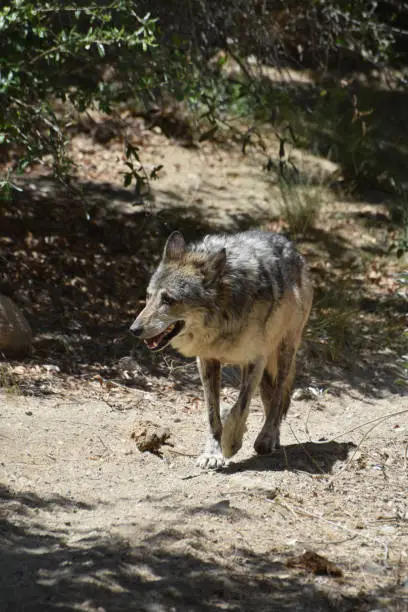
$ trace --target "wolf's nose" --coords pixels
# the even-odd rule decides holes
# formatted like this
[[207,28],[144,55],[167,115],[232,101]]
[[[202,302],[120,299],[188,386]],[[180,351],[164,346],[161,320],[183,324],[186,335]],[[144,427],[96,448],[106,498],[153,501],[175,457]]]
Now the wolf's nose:
[[134,321],[130,328],[130,332],[132,332],[136,337],[140,337],[143,331],[143,325],[142,325],[136,321],[138,320]]

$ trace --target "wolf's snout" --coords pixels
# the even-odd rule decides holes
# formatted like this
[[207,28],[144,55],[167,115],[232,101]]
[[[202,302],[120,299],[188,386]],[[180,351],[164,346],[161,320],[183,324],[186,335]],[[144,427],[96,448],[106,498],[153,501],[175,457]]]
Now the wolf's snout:
[[132,332],[136,337],[140,337],[143,331],[143,325],[136,319],[133,323],[130,328],[130,332]]

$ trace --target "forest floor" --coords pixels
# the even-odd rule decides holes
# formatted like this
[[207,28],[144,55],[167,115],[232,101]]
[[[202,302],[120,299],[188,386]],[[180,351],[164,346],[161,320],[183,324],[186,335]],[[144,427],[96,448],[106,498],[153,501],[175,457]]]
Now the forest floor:
[[[143,301],[147,280],[158,261],[167,234],[180,228],[189,240],[210,231],[231,231],[253,227],[287,230],[279,183],[263,168],[265,155],[254,149],[244,156],[238,144],[207,143],[185,148],[135,119],[131,131],[147,166],[164,165],[148,199],[136,202],[133,190],[122,188],[123,142],[117,137],[102,145],[92,132],[77,131],[71,145],[82,197],[75,197],[48,178],[46,168],[28,170],[14,202],[2,211],[0,243],[3,280],[29,320],[35,333],[33,356],[23,362],[1,361],[0,377],[0,611],[107,611],[136,610],[142,612],[226,611],[401,612],[408,610],[408,394],[403,378],[407,297],[397,278],[407,264],[389,251],[395,232],[386,202],[375,194],[362,201],[324,187],[334,165],[295,151],[308,196],[319,204],[313,223],[295,238],[310,262],[316,285],[315,306],[300,355],[295,393],[282,433],[282,449],[267,457],[256,457],[252,445],[263,421],[260,399],[254,400],[243,447],[227,468],[209,473],[194,466],[203,445],[207,428],[196,365],[168,351],[156,356],[132,341],[127,330]],[[132,436],[146,421],[169,430],[171,438],[158,454],[139,451]],[[226,368],[222,386],[222,403],[231,403],[236,393],[237,373]],[[277,145],[272,136],[264,138],[273,151]],[[293,197],[305,197],[296,187]]]

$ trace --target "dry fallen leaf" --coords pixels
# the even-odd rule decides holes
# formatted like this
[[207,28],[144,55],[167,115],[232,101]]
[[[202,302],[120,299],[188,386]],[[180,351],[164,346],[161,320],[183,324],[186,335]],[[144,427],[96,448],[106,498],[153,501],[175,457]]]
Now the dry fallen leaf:
[[160,450],[162,446],[166,444],[172,447],[172,445],[169,441],[170,435],[170,431],[166,428],[157,425],[149,421],[146,421],[137,423],[130,437],[135,440],[138,449],[142,452],[150,452],[159,455],[161,454]]
[[313,551],[307,551],[300,555],[289,558],[286,562],[287,567],[301,568],[315,574],[333,576],[339,577],[343,575],[342,570],[336,565],[325,557],[318,554]]

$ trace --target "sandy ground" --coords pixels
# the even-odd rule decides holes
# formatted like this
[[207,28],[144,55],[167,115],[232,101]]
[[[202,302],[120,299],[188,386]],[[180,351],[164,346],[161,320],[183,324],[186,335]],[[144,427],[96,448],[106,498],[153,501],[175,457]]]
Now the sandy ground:
[[[407,408],[406,398],[393,396],[378,400],[351,393],[338,398],[328,394],[312,400],[295,400],[283,430],[283,449],[271,457],[254,457],[252,445],[263,419],[259,402],[254,403],[244,447],[227,469],[214,473],[202,472],[193,464],[205,438],[206,426],[201,404],[191,394],[99,388],[97,383],[85,383],[75,392],[66,392],[55,398],[4,397],[0,414],[2,503],[2,547],[1,576],[2,610],[281,610],[406,610],[408,601],[407,564],[407,413],[380,419]],[[164,446],[162,457],[138,451],[130,433],[145,419],[170,429],[172,446]],[[305,570],[285,567],[287,559],[307,550],[322,554],[341,568],[343,577],[317,576]],[[223,399],[231,402],[232,388],[224,388]],[[376,423],[360,426],[376,418]]]
[[[128,389],[123,381],[107,382],[89,375],[65,376],[50,368],[42,356],[37,386],[26,389],[18,385],[0,389],[0,612],[76,610],[91,612],[130,610],[143,612],[230,611],[321,611],[402,612],[408,610],[408,496],[407,492],[408,396],[385,384],[378,393],[375,376],[363,387],[347,383],[331,386],[326,374],[302,381],[283,427],[283,449],[268,457],[255,457],[252,445],[263,421],[259,400],[254,401],[243,448],[225,470],[204,473],[194,466],[204,443],[206,426],[201,390],[193,364],[183,365],[184,385],[177,385],[177,374],[157,377],[141,374],[143,384]],[[209,226],[238,227],[251,217],[258,220],[270,213],[270,191],[257,161],[243,162],[241,155],[220,152],[217,160],[171,145],[151,153],[152,163],[165,163],[166,173],[156,190],[155,211],[168,206],[191,213],[191,206],[199,206]],[[163,446],[161,455],[139,452],[130,434],[145,420],[170,429],[172,445]],[[315,574],[310,566],[293,568],[289,560],[307,551],[321,554],[341,569],[341,576]],[[231,379],[225,379],[221,401],[232,402],[236,390]],[[115,205],[126,215],[126,204],[122,200]],[[100,181],[105,168],[97,165],[99,174],[92,179]]]

